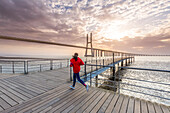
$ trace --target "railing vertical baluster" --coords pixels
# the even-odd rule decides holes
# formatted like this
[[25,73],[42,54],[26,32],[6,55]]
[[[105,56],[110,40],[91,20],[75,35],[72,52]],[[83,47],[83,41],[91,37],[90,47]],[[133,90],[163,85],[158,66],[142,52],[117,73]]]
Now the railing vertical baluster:
[[91,81],[92,77],[91,78],[92,75],[92,71],[93,69],[91,65],[91,67],[90,78],[90,86],[92,86],[92,79]]
[[13,75],[15,73],[14,66],[14,61],[12,61],[12,69]]
[[113,54],[113,63],[112,61],[113,65],[113,76],[115,80],[115,66],[114,61],[115,63],[114,58],[114,52]]
[[84,69],[85,77],[85,82],[87,80],[87,76],[86,67],[87,61],[85,61]]
[[0,73],[2,73],[2,66],[0,66]]
[[97,53],[97,49],[96,52],[96,71],[97,69],[97,55],[98,57]]
[[120,76],[119,65],[118,68],[118,94],[120,94]]
[[24,74],[26,74],[26,61],[24,61]]
[[103,67],[104,65],[104,58],[103,60]]
[[121,54],[121,58],[122,62],[121,63],[121,67],[125,66],[124,65],[123,54],[122,52]]
[[62,62],[60,62],[60,68],[62,68]]
[[70,81],[72,81],[72,67],[70,67]]
[[53,60],[50,60],[50,70],[53,70]]
[[29,70],[29,66],[28,68],[29,65],[27,60],[27,70],[26,74],[28,74]]
[[96,87],[98,87],[98,74],[96,77]]

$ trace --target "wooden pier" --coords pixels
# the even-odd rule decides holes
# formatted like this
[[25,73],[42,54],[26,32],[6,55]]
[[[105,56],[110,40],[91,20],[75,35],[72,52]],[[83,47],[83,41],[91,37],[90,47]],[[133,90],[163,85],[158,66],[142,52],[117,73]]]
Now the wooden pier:
[[3,113],[58,113],[62,112],[63,113],[90,113],[88,112],[94,113],[98,112],[99,113],[138,113],[170,113],[170,107],[138,99],[124,95],[120,94],[114,94],[114,92],[101,89],[97,88],[90,88],[88,93],[83,86],[78,83],[76,85],[76,90],[71,90],[68,86],[72,84],[69,81],[70,74],[69,73],[69,68],[62,68],[60,69],[36,73],[30,73],[26,75],[20,75],[16,76],[4,77],[0,79],[0,112]]

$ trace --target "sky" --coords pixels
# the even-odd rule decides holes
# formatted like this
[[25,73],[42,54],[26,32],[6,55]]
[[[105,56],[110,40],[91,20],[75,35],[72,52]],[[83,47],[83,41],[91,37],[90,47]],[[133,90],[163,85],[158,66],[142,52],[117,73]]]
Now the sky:
[[[0,0],[0,35],[9,36],[39,40],[61,43],[85,46],[86,44],[86,34],[93,32],[93,47],[98,48],[107,49],[126,52],[146,54],[170,54],[170,0]],[[79,51],[72,48],[66,48],[63,53],[63,48],[55,46],[44,45],[40,44],[26,43],[14,41],[0,40],[0,56],[7,55],[28,55],[51,56],[55,56],[59,54],[66,55],[67,53],[71,54],[72,52]]]

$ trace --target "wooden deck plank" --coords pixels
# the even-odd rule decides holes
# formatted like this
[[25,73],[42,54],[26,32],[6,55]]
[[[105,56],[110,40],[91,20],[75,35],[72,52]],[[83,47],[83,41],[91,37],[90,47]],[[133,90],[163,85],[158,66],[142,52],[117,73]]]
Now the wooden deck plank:
[[163,105],[161,105],[161,106],[163,113],[170,113],[169,109],[167,109],[169,108]]
[[[130,98],[127,96],[125,96],[121,107],[120,109],[120,113],[126,113],[127,111],[127,109],[129,101]],[[135,113],[135,112],[134,111],[134,113]]]
[[1,111],[5,110],[1,107],[3,106],[0,106],[0,111]]
[[79,113],[81,113],[88,107],[90,103],[94,101],[96,98],[97,97],[101,94],[101,91],[98,92],[89,100],[82,106],[76,111],[74,112]]
[[[24,85],[26,88],[26,85],[29,86],[35,87],[42,90],[46,91],[50,90],[48,89],[45,87],[43,87],[43,85],[38,84],[34,82],[30,82],[29,80],[25,79],[20,79],[22,80],[18,79],[7,79],[7,81],[12,81],[13,83],[17,83],[21,85]],[[34,92],[35,92],[35,91],[34,90]]]
[[69,113],[74,113],[80,108],[84,105],[85,105],[85,103],[91,99],[91,98],[97,94],[97,92],[99,92],[97,89],[95,92],[90,95],[78,104],[71,110],[70,109]]
[[135,104],[134,108],[135,106],[134,113],[141,113],[140,100],[139,99],[135,99]]
[[7,83],[3,82],[0,81],[0,83],[1,83],[6,86],[12,89],[25,96],[29,98],[32,98],[33,96],[27,93],[20,89],[16,86],[11,85]]
[[12,106],[17,105],[15,104],[19,104],[17,102],[13,100],[9,97],[3,93],[1,95],[0,93],[0,97],[5,101]]
[[29,88],[27,87],[24,87],[24,85],[21,85],[17,83],[13,83],[13,81],[9,82],[10,81],[2,81],[5,82],[20,89],[21,90],[33,96],[37,96],[39,94],[34,92]]
[[72,109],[79,104],[85,99],[89,97],[87,96],[93,95],[98,91],[95,90],[91,90],[82,97],[75,102],[70,105],[65,109],[61,112],[64,113],[69,113],[67,112],[71,111],[71,109]]
[[111,93],[106,93],[104,96],[97,104],[92,110],[91,113],[95,113],[98,112],[98,111],[103,104],[106,100],[110,94]]
[[154,106],[156,113],[163,113],[162,109],[161,109],[160,105],[159,105],[155,103],[154,102]]
[[155,110],[153,104],[151,102],[147,102],[148,108],[148,112],[151,113],[155,113]]
[[[78,100],[82,98],[81,97],[89,95],[87,94],[91,92],[86,92],[86,90],[84,90],[81,94],[77,94],[72,96],[72,97],[68,99],[64,102],[61,104],[60,103],[61,108],[60,106],[59,109],[55,110],[55,113],[59,113],[60,112],[61,113],[63,111],[75,102],[78,101],[80,101]],[[72,99],[71,100],[71,98],[72,98]],[[64,104],[65,103],[67,104]],[[62,104],[63,104],[64,105],[62,105]]]
[[[44,73],[36,73],[36,76],[29,75],[31,76],[29,77],[35,78],[33,79],[41,77],[42,78],[38,80],[42,81],[46,80],[45,81],[49,79],[49,77],[52,81],[50,82],[62,81],[66,81],[67,77],[64,75],[68,74],[66,73],[55,72],[54,74],[50,76],[50,73],[48,76]],[[69,72],[69,71],[68,70],[68,72]],[[57,75],[59,76],[56,76]],[[68,75],[68,77],[69,77],[69,76]]]
[[[33,91],[31,92],[35,94],[36,93],[37,94],[45,92],[45,90],[42,90],[33,86],[32,86],[25,84],[20,84],[19,81],[11,80],[7,81],[3,80],[5,82],[15,85],[17,87],[25,87],[25,88],[29,90],[27,91]],[[46,91],[47,91],[47,90],[46,89]]]
[[36,103],[31,105],[28,107],[26,107],[20,111],[19,110],[20,113],[24,112],[31,111],[31,112],[41,107],[46,104],[48,104],[48,102],[53,100],[53,98],[57,98],[61,95],[64,96],[68,95],[73,91],[69,89],[64,89],[66,90],[61,91],[58,93],[56,93],[56,94],[49,97],[44,98],[46,99],[41,99],[43,100],[37,103],[36,101]]
[[130,98],[129,101],[128,108],[127,109],[127,113],[133,113],[134,111],[134,98]]
[[66,90],[66,86],[69,84],[63,84],[63,85],[47,92],[36,97],[34,97],[34,98],[23,103],[15,106],[9,109],[5,110],[5,113],[8,112],[9,112],[9,113],[13,111],[18,112],[24,109],[25,108],[27,108],[35,104],[39,104],[44,103],[44,100],[48,100],[52,98],[56,95],[58,95],[58,93],[61,93],[68,89],[68,87]]
[[24,95],[23,95],[11,88],[4,85],[0,83],[0,86],[10,92],[14,94],[24,100],[28,100],[29,98]]
[[73,99],[78,96],[82,94],[84,94],[85,90],[84,86],[82,89],[81,87],[81,90],[74,91],[73,89],[72,93],[66,96],[62,96],[60,97],[60,101],[59,101],[56,103],[52,105],[51,104],[52,108],[48,113],[52,113],[59,109],[61,107],[65,105],[65,104]]
[[[22,77],[22,79],[10,79],[12,78],[6,80],[11,82],[12,81],[14,83],[16,83],[20,85],[24,85],[26,87],[29,86],[39,88],[37,89],[41,89],[45,91],[47,91],[49,90],[41,85],[43,84],[40,85],[35,82],[29,82],[32,80],[28,79]],[[42,86],[40,87],[36,87],[37,86]],[[31,89],[33,90],[35,89]],[[28,87],[28,88],[29,88],[30,87]],[[36,91],[34,91],[34,92],[35,92]]]
[[109,104],[114,96],[115,95],[111,94],[110,95],[101,107],[98,112],[99,113],[104,113]]
[[1,105],[3,109],[6,109],[11,107],[9,104],[0,97],[0,107]]
[[119,97],[118,93],[117,95],[116,93],[113,98],[112,99],[112,100],[109,105],[105,112],[107,113],[111,113],[114,108]]
[[113,113],[118,113],[120,110],[124,97],[123,95],[120,95],[118,100],[112,112]]
[[148,109],[147,106],[146,101],[141,101],[141,113],[148,113]]
[[[41,111],[48,107],[51,107],[53,109],[48,110],[53,112],[60,108],[66,104],[71,100],[76,98],[77,97],[81,96],[81,94],[85,91],[78,91],[80,92],[75,92],[70,94],[70,95],[64,97],[67,97],[62,99],[61,100],[62,96],[58,98],[60,99],[54,103],[47,103],[47,105],[45,106],[41,106],[43,107],[36,109],[38,110],[36,110],[31,113],[36,113]],[[59,102],[61,103],[56,105],[58,106],[52,107],[52,106],[57,103],[59,103]],[[64,100],[65,98],[65,102]]]
[[[33,75],[35,74],[32,75],[22,76],[20,76],[16,78],[12,78],[14,79],[18,79],[22,81],[23,80],[27,80],[25,81],[25,83],[29,84],[27,85],[31,85],[31,83],[29,83],[30,82],[33,82],[37,84],[41,84],[42,86],[42,84],[48,88],[50,89],[55,87],[55,86],[58,81],[54,81],[54,79],[52,83],[48,80],[53,80],[51,79],[47,78],[49,79],[45,78],[47,79],[42,79],[42,77],[41,76],[37,76],[37,74]],[[28,82],[26,82],[27,81],[30,81]]]
[[12,93],[11,93],[5,89],[4,89],[1,87],[0,86],[0,91],[4,93],[4,94],[9,96],[10,97],[18,103],[22,103],[24,100],[18,97]]
[[96,98],[92,103],[89,104],[89,105],[84,111],[83,113],[89,113],[95,106],[103,97],[103,96],[107,93],[103,92],[97,97]]

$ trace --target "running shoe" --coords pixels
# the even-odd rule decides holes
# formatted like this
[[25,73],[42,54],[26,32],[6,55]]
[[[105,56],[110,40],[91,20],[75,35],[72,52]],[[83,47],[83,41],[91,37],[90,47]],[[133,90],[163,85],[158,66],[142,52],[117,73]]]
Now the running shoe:
[[74,89],[76,88],[71,85],[70,88]]
[[89,89],[89,86],[87,84],[86,87],[87,93]]

